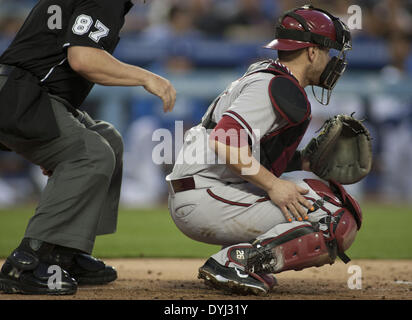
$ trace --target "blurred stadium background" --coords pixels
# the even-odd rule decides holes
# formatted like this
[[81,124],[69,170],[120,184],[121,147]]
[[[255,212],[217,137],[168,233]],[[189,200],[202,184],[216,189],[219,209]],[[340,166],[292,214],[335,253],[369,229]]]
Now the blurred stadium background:
[[[179,93],[174,112],[165,116],[162,112],[161,101],[139,88],[113,88],[95,87],[83,108],[94,117],[112,122],[124,136],[126,149],[124,178],[118,234],[98,239],[96,250],[102,256],[204,256],[216,250],[210,246],[196,244],[183,236],[174,226],[167,212],[167,188],[163,178],[171,169],[171,165],[159,166],[152,162],[152,150],[156,143],[152,141],[152,132],[158,128],[167,128],[174,132],[175,120],[183,120],[186,129],[198,123],[209,104],[229,83],[241,75],[254,60],[277,57],[275,52],[261,47],[273,38],[275,20],[285,10],[310,2],[348,21],[348,6],[359,5],[362,11],[362,29],[353,31],[353,49],[348,56],[349,66],[336,88],[330,105],[326,108],[314,101],[310,89],[306,91],[312,100],[313,122],[302,144],[306,143],[327,117],[340,113],[352,114],[364,119],[373,136],[374,165],[371,174],[360,183],[349,186],[349,190],[363,204],[366,230],[360,232],[359,239],[351,250],[356,257],[385,258],[412,258],[412,237],[407,227],[412,221],[412,50],[412,1],[405,0],[309,1],[282,0],[149,0],[137,2],[128,16],[115,57],[123,61],[143,67],[169,78]],[[0,256],[6,256],[18,243],[46,180],[39,169],[13,153],[0,152]],[[0,0],[0,53],[5,50],[36,1],[32,0]],[[395,242],[398,248],[394,251],[390,244]],[[170,246],[164,247],[165,237]],[[177,249],[171,252],[170,245]]]

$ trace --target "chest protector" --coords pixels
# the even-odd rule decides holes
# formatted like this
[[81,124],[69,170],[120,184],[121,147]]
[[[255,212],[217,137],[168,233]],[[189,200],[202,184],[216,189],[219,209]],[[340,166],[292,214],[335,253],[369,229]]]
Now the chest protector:
[[[266,168],[278,177],[285,171],[306,131],[311,119],[311,107],[304,90],[286,68],[273,60],[266,60],[251,65],[242,78],[260,72],[273,74],[273,78],[270,83],[268,89],[268,94],[278,118],[281,117],[287,121],[287,125],[266,134],[260,141],[260,163]],[[215,127],[217,123],[212,120],[213,116],[213,112],[220,98],[220,95],[211,105],[202,120],[202,125],[207,129],[211,129]]]

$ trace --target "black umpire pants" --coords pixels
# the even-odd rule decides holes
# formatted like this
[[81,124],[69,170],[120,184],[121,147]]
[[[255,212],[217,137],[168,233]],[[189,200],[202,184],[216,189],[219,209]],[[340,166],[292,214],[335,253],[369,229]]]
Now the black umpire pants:
[[[34,215],[30,220],[25,233],[25,237],[41,240],[50,243],[81,250],[90,254],[93,249],[96,235],[108,234],[116,231],[122,174],[123,160],[123,142],[121,136],[113,126],[106,122],[93,120],[85,112],[77,117],[67,110],[62,100],[51,97],[52,107],[60,133],[60,137],[35,147],[17,145],[10,145],[5,134],[0,134],[0,142],[33,163],[53,171],[42,194]],[[0,90],[8,78],[0,75]]]

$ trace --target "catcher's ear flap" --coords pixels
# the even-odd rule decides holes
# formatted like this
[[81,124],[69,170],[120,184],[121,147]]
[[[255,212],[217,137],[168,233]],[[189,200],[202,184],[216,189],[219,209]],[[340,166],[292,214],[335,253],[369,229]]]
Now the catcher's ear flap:
[[295,80],[290,77],[284,76],[276,76],[271,81],[269,85],[269,93],[272,104],[275,110],[277,110],[279,114],[291,124],[297,124],[307,119],[311,111],[311,106],[304,91]]

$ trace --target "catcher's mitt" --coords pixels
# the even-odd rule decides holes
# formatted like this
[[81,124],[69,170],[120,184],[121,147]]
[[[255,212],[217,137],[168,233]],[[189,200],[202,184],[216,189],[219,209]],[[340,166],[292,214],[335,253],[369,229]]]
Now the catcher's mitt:
[[321,178],[327,180],[334,180],[342,184],[351,184],[359,181],[363,178],[370,172],[372,164],[372,151],[371,138],[368,129],[364,126],[362,122],[348,115],[338,115],[329,119],[325,122],[319,135],[311,140],[302,152],[302,158],[310,161],[310,169]]

